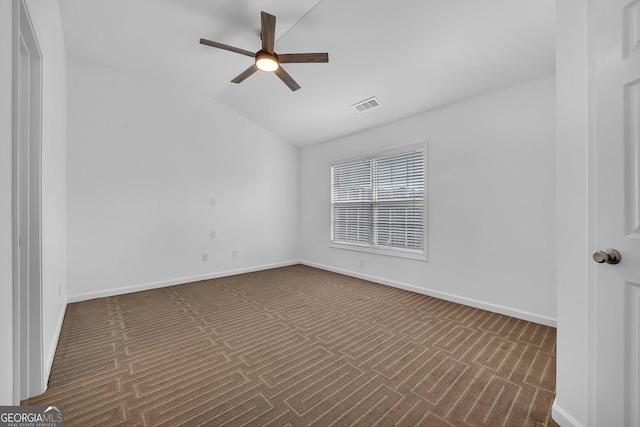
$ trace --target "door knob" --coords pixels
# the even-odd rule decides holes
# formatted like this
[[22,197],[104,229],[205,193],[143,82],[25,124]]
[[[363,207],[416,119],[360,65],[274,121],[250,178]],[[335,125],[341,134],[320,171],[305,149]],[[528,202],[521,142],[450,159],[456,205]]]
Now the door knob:
[[621,254],[615,249],[610,248],[603,251],[599,250],[593,252],[592,256],[594,261],[598,263],[617,264],[621,261]]

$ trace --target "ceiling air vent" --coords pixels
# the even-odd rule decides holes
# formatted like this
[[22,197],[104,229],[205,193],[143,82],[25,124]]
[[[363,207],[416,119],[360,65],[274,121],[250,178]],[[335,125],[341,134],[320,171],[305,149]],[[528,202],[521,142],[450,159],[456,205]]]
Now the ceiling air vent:
[[377,98],[376,97],[372,97],[368,99],[357,103],[351,106],[357,111],[357,112],[362,113],[364,112],[380,106],[381,104]]

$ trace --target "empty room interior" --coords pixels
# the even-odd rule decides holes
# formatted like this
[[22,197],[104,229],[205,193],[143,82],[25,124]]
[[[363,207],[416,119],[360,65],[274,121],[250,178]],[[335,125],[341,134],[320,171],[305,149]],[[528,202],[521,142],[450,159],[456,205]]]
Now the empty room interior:
[[639,426],[640,420],[640,0],[403,0],[397,1],[277,0],[5,0],[0,3],[0,337],[0,405],[56,408],[67,425],[354,426]]

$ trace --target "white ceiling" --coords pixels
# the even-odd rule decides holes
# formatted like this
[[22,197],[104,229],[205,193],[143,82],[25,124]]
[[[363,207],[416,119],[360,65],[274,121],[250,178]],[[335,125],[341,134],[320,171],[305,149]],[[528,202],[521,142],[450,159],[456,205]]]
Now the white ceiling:
[[[553,73],[555,69],[555,11],[554,0],[232,0],[60,0],[67,52],[69,56],[100,63],[168,84],[202,91],[251,120],[297,146],[306,146],[370,128]],[[261,9],[277,16],[276,53],[329,52],[329,64],[285,64],[284,68],[303,88],[293,93],[274,75],[258,72],[239,85],[229,81],[252,64],[252,58],[198,44],[201,37],[253,51],[260,48],[259,30]],[[375,95],[383,106],[361,114],[355,112],[350,105]]]

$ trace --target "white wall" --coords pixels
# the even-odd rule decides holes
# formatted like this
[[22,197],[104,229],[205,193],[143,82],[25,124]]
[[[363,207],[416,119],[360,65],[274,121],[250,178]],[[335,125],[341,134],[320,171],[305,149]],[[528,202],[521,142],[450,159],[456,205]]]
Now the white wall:
[[0,406],[14,404],[13,381],[13,331],[12,236],[12,99],[13,27],[12,18],[14,2],[6,1],[0,1],[0,296],[0,343],[0,402]]
[[[257,268],[294,262],[297,258],[298,150],[200,92],[188,93],[153,81],[153,76],[142,79],[84,61],[69,59],[68,237],[69,253],[69,292],[71,300],[76,300],[189,281]],[[202,253],[208,253],[208,262],[202,262]],[[216,198],[216,207],[210,206],[210,198]],[[232,250],[237,250],[238,258],[232,258]],[[209,237],[213,228],[217,238]]]
[[67,264],[67,217],[66,213],[67,195],[66,170],[67,128],[67,93],[66,56],[60,11],[58,1],[40,0],[28,0],[27,5],[39,43],[43,59],[42,136],[42,270],[43,292],[43,347],[45,359],[45,378],[49,374],[66,306]]
[[557,258],[563,261],[558,263],[557,280],[557,293],[558,315],[556,398],[553,409],[553,418],[563,426],[588,425],[588,351],[589,266],[588,213],[589,209],[588,186],[589,127],[588,120],[589,63],[587,39],[587,2],[579,0],[556,1],[557,128]]
[[[301,200],[300,245],[301,259],[307,263],[442,297],[547,324],[554,325],[556,316],[555,199],[555,94],[554,75],[371,130],[304,149],[301,153]],[[411,144],[427,140],[428,262],[329,248],[330,228],[330,162]],[[359,267],[359,260],[364,260],[364,268]]]

